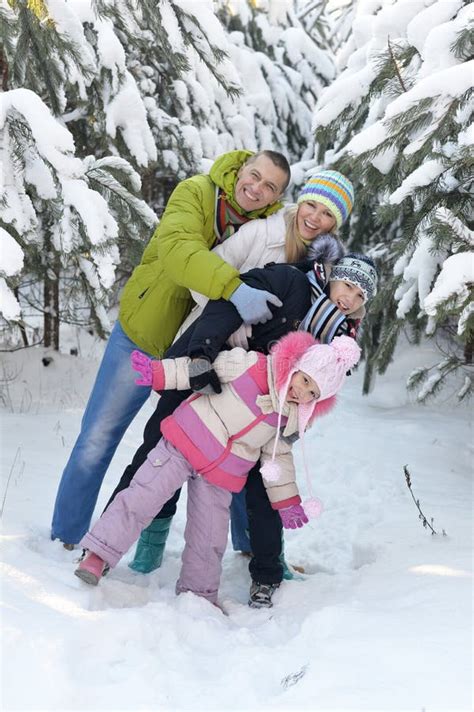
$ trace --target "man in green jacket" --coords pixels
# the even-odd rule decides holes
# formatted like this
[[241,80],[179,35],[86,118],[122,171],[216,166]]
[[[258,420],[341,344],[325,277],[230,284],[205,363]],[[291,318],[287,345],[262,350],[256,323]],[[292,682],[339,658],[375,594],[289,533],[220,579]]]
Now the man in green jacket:
[[281,207],[280,199],[289,182],[290,172],[287,160],[280,153],[265,151],[253,154],[249,151],[234,151],[217,158],[208,175],[198,175],[180,182],[172,194],[160,222],[144,253],[141,261],[126,284],[121,298],[119,318],[112,331],[82,420],[81,429],[61,479],[54,508],[51,537],[58,538],[67,545],[77,544],[88,529],[101,485],[110,461],[128,426],[148,397],[149,389],[136,386],[130,375],[130,354],[136,347],[153,357],[161,357],[172,342],[177,331],[192,307],[191,288],[213,299],[225,298],[233,302],[245,323],[263,323],[272,316],[268,303],[281,306],[280,300],[268,292],[251,288],[240,280],[238,271],[211,251],[214,245],[226,239],[248,220],[267,217]]

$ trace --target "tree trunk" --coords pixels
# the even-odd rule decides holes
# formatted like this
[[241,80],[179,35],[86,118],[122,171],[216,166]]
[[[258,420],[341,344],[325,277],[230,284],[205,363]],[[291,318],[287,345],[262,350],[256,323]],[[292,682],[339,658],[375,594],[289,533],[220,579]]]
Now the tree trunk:
[[[25,347],[29,346],[29,344],[25,327],[23,321],[18,321],[17,323],[19,328],[23,343]],[[18,302],[19,300],[19,290],[16,286],[13,290],[14,295],[16,298]]]
[[60,274],[60,265],[59,256],[57,256],[55,262],[55,279],[52,286],[54,310],[53,321],[53,346],[56,351],[59,351],[60,318],[59,296]]
[[362,391],[363,395],[368,395],[370,391],[371,386],[373,382],[373,362],[371,358],[367,358],[365,366],[363,384]]
[[[59,327],[60,323],[59,310],[59,287],[60,265],[59,256],[54,256],[51,264],[46,267],[44,281],[44,316],[43,320],[44,342],[44,346],[55,350],[59,350]],[[47,256],[52,254],[48,249],[46,251]]]
[[1,81],[2,91],[5,92],[8,90],[8,66],[5,55],[2,50],[0,53],[0,69]]
[[369,339],[366,338],[364,342],[366,363],[365,367],[362,391],[363,395],[368,395],[371,389],[373,383],[374,373],[374,356],[380,344],[381,327],[382,321],[380,318],[374,323],[367,326],[367,336]]
[[45,272],[44,283],[43,313],[43,338],[44,346],[47,348],[51,347],[52,339],[52,325],[51,312],[52,304],[50,271],[48,267]]
[[473,340],[469,340],[465,345],[464,350],[464,355],[465,363],[468,364],[472,364],[473,360],[474,350],[474,342]]

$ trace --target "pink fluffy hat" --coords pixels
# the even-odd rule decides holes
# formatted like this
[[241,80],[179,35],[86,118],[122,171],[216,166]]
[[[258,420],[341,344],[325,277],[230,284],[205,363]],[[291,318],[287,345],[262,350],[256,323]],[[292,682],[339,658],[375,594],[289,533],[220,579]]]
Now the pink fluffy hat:
[[[285,399],[291,376],[297,371],[302,371],[311,377],[319,387],[320,393],[317,403],[324,401],[337,393],[345,382],[347,372],[358,363],[361,351],[359,347],[353,339],[347,336],[340,336],[334,338],[331,344],[318,344],[309,348],[301,358],[290,374],[286,384]],[[313,415],[315,403],[298,405],[298,413],[299,431],[301,436]],[[283,394],[279,392],[280,398]]]
[[344,384],[348,370],[358,363],[361,351],[359,347],[353,339],[347,336],[335,337],[331,344],[319,344],[310,334],[303,332],[290,333],[278,342],[272,351],[272,361],[280,403],[279,418],[272,457],[261,469],[263,477],[268,481],[276,481],[279,477],[279,468],[275,461],[275,457],[281,421],[282,409],[285,402],[292,375],[298,371],[304,372],[315,381],[320,391],[320,396],[316,402],[298,405],[298,430],[302,442],[304,463],[308,489],[311,496],[303,505],[308,516],[318,516],[322,509],[321,502],[313,496],[311,483],[304,454],[303,435],[306,428],[314,418],[328,411],[334,404],[336,394]]

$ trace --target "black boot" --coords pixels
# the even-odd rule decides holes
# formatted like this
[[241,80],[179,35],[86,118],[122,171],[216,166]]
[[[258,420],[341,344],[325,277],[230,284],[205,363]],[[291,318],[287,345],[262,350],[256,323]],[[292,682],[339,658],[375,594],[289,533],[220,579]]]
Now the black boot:
[[260,608],[264,607],[268,608],[273,606],[272,597],[274,592],[278,589],[280,584],[262,584],[252,581],[248,605],[255,608]]

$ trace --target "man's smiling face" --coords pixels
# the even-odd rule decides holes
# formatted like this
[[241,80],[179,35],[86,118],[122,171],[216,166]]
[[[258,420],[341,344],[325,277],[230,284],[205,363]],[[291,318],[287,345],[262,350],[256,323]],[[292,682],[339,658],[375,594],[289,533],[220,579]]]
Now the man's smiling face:
[[236,201],[245,212],[249,212],[263,208],[277,201],[281,196],[287,181],[287,177],[284,171],[278,167],[265,155],[260,155],[255,160],[248,162],[241,167],[235,187],[234,196]]

